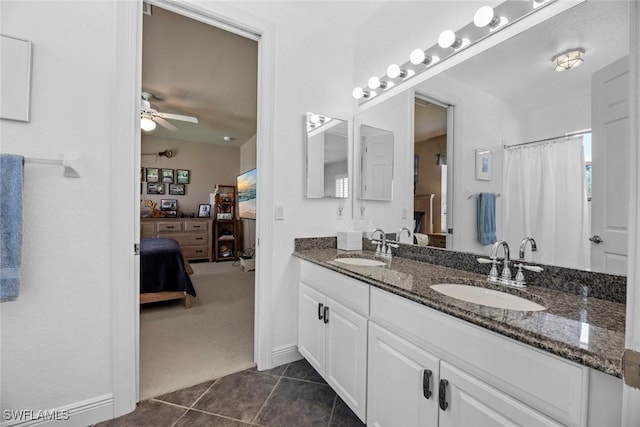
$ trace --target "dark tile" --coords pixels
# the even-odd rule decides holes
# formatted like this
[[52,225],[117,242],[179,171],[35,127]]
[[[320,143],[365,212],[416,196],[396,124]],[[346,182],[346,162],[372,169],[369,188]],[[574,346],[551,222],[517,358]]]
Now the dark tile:
[[284,364],[279,366],[278,366],[268,370],[258,371],[256,367],[249,369],[250,371],[279,376],[282,376],[287,368],[289,364]]
[[195,409],[226,416],[247,422],[251,422],[262,406],[278,381],[278,377],[247,371],[242,371],[219,379],[201,399],[194,405]]
[[247,427],[251,425],[226,418],[221,417],[192,410],[190,410],[176,423],[174,427]]
[[365,427],[365,425],[351,409],[347,405],[340,397],[337,397],[331,420],[329,427]]
[[326,384],[326,383],[319,373],[312,367],[306,359],[302,359],[295,362],[290,363],[287,368],[283,376],[290,378],[300,379],[302,380],[315,382],[319,383]]
[[96,427],[129,427],[133,426],[140,427],[170,427],[187,409],[160,402],[154,401],[144,401],[139,403],[135,411],[131,413],[112,420],[97,424]]
[[209,381],[187,388],[183,389],[156,397],[155,399],[180,405],[189,407],[216,381]]
[[311,426],[326,426],[330,419],[335,397],[335,393],[328,385],[311,383],[282,377],[254,423],[266,426],[294,426],[298,427]]

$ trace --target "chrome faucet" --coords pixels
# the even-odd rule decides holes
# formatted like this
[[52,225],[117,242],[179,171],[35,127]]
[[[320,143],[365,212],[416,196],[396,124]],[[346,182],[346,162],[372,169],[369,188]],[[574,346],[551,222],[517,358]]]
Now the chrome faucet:
[[510,267],[510,252],[508,243],[504,240],[498,240],[493,244],[490,259],[494,261],[497,260],[497,253],[500,247],[502,247],[504,251],[503,269],[501,274],[500,279],[504,281],[509,281],[512,277]]
[[531,242],[531,251],[536,253],[537,249],[537,245],[535,239],[532,237],[525,237],[521,242],[519,249],[519,258],[520,260],[524,260],[525,256],[525,251],[527,242]]
[[[382,254],[386,253],[386,245],[387,245],[385,232],[380,228],[376,228],[371,232],[371,236],[370,241],[378,244],[377,246],[376,253],[378,254]],[[378,231],[382,235],[381,240],[377,240],[375,239],[375,235]]]

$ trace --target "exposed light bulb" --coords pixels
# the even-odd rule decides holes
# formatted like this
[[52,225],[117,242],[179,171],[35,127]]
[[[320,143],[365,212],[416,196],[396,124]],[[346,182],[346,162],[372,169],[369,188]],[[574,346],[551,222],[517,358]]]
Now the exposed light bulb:
[[366,91],[360,87],[357,87],[353,89],[352,94],[355,99],[360,99],[364,97],[365,98],[369,98],[370,94],[368,91]]
[[421,64],[424,61],[425,57],[425,52],[421,49],[416,49],[411,52],[410,57],[410,62],[415,65]]
[[391,64],[387,69],[387,76],[392,79],[394,79],[398,77],[405,78],[409,77],[408,71],[400,68],[400,66],[396,64]]
[[494,9],[490,6],[481,6],[476,12],[474,16],[474,24],[478,27],[485,27],[491,25],[492,23],[496,24],[500,21],[496,19]]
[[310,122],[314,124],[316,124],[320,122],[320,117],[316,114],[312,114],[309,119]]
[[441,48],[446,48],[453,47],[457,40],[455,32],[451,30],[444,30],[440,35],[438,39],[438,43]]
[[368,87],[371,89],[376,89],[378,88],[385,89],[387,86],[386,82],[382,82],[378,77],[374,76],[368,80]]
[[156,127],[156,123],[151,119],[147,117],[143,117],[142,119],[141,117],[141,129],[145,131],[151,131],[155,129]]

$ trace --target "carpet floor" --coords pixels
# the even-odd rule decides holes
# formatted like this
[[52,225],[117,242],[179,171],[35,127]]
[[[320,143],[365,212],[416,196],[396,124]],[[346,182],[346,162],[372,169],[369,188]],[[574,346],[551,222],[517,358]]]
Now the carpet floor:
[[221,377],[253,366],[254,312],[254,272],[243,272],[241,267],[229,262],[216,263],[191,263],[194,273],[191,278],[198,297],[192,299],[192,308],[185,309],[181,300],[145,305],[141,307],[140,320],[140,400],[146,399]]

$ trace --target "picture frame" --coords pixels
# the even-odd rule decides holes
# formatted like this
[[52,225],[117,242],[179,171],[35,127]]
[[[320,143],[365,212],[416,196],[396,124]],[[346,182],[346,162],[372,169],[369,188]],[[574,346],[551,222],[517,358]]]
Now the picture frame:
[[475,166],[476,176],[476,180],[486,181],[490,181],[492,178],[492,151],[485,149],[476,149],[475,152],[476,159]]
[[159,168],[148,168],[147,166],[145,176],[147,178],[144,180],[148,183],[156,183],[160,182],[160,172]]
[[147,182],[147,194],[157,194],[161,195],[164,194],[164,184],[162,183]]
[[190,172],[189,170],[181,169],[177,169],[176,172],[176,183],[181,184],[189,184],[190,182]]
[[167,218],[177,218],[179,217],[177,211],[173,210],[171,211],[164,211],[164,217]]
[[160,208],[163,211],[177,211],[177,199],[161,199]]
[[169,184],[169,194],[172,195],[185,195],[185,184],[175,184],[171,183],[173,184]]
[[211,205],[207,204],[200,204],[199,206],[198,213],[198,217],[201,218],[209,218],[211,213]]
[[174,169],[163,168],[161,171],[162,173],[162,182],[165,183],[173,183],[174,181]]

